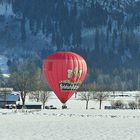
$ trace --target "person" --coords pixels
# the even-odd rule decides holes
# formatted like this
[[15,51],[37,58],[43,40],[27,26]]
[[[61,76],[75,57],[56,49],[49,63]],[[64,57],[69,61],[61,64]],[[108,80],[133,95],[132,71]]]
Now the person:
[[17,112],[17,108],[16,104],[13,104],[12,106],[13,112],[17,113],[15,112]]

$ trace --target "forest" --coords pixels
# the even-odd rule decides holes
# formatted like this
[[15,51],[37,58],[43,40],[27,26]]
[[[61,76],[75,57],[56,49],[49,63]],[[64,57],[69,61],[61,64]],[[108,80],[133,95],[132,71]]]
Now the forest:
[[140,40],[139,42],[140,34],[140,1],[130,0],[30,0],[30,2],[27,0],[0,0],[0,5],[5,5],[10,6],[12,10],[12,13],[9,17],[4,14],[0,14],[0,48],[5,51],[8,58],[8,66],[12,73],[12,68],[27,59],[33,59],[36,63],[37,66],[41,68],[43,60],[47,57],[47,55],[57,51],[73,51],[83,56],[87,63],[88,67],[88,73],[85,82],[87,84],[92,84],[96,87],[105,86],[106,89],[115,90],[115,89],[122,90],[140,90],[140,62],[139,64],[140,56]]

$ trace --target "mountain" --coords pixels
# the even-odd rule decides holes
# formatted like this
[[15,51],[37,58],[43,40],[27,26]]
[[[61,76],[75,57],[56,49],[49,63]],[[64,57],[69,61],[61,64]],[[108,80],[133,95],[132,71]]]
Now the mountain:
[[9,73],[7,63],[8,60],[7,59],[5,56],[0,55],[0,68],[2,69],[0,69],[2,73],[2,74],[7,75]]
[[140,34],[140,0],[50,0],[52,1],[44,0],[23,0],[0,0],[0,49],[1,55],[8,57],[8,66],[21,62],[25,59],[31,59],[33,56],[38,61],[37,65],[41,66],[43,60],[47,55],[56,51],[73,51],[82,55],[86,60],[89,68],[88,68],[87,82],[106,83],[109,87],[111,83],[121,83],[121,85],[117,84],[117,86],[126,89],[137,89],[139,81],[140,65],[139,61],[140,59],[140,40],[139,42]]

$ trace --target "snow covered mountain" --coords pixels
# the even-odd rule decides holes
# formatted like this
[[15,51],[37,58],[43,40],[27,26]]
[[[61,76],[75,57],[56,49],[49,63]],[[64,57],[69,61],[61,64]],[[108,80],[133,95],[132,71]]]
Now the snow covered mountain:
[[2,55],[0,55],[0,69],[2,73],[4,76],[8,76],[9,72],[9,70],[7,64],[8,59],[4,56]]
[[[47,55],[56,51],[73,51],[78,53],[82,55],[86,60],[88,64],[89,69],[88,73],[92,73],[94,74],[100,72],[100,74],[113,76],[115,72],[115,76],[119,76],[121,80],[126,81],[131,79],[137,86],[137,81],[133,79],[138,76],[140,65],[139,61],[140,59],[140,9],[140,0],[69,0],[65,0],[37,1],[33,0],[29,3],[28,1],[24,0],[0,0],[0,55],[5,55],[8,59],[9,64],[13,64],[17,61],[20,61],[34,57],[39,61],[37,65],[41,66],[42,61]],[[131,73],[133,78],[122,78],[124,73],[124,68],[127,72],[125,73]],[[89,81],[93,81],[93,80],[89,78]]]

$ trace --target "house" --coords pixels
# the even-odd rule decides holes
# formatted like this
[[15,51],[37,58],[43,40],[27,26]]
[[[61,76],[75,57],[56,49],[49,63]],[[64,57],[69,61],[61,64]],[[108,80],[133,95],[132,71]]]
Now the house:
[[16,94],[14,93],[12,88],[0,88],[0,106],[1,108],[5,108],[10,105],[16,105],[17,101],[21,100],[20,99],[20,95],[18,94]]

